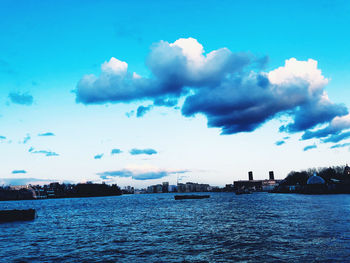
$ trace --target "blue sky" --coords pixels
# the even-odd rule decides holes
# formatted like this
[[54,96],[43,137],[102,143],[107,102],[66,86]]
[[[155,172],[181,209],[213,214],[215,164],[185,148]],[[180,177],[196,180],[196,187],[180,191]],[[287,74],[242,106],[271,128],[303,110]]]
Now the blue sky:
[[[284,178],[289,171],[314,167],[345,164],[349,159],[350,119],[347,114],[349,106],[350,60],[350,37],[348,33],[350,4],[346,1],[153,1],[9,1],[1,1],[0,6],[0,150],[3,161],[0,170],[0,184],[19,179],[46,181],[54,180],[79,182],[88,180],[113,182],[140,187],[164,181],[175,183],[177,179],[221,185],[246,178],[249,170],[253,171],[256,178],[266,178],[269,170],[274,170],[277,178]],[[212,59],[208,59],[208,54],[213,51]],[[158,106],[165,101],[169,106]],[[92,73],[94,80],[88,78]]]

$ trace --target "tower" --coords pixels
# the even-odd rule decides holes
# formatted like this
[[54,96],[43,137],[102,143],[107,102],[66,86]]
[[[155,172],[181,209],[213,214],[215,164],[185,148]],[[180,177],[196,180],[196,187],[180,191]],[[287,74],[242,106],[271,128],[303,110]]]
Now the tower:
[[248,172],[249,180],[250,181],[254,180],[253,179],[253,172],[251,171]]

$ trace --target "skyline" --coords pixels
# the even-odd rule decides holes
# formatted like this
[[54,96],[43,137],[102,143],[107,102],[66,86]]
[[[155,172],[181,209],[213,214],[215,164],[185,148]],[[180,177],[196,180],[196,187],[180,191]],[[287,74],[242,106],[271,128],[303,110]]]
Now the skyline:
[[30,182],[65,181],[78,182],[87,181],[116,183],[121,186],[131,185],[141,187],[165,181],[174,184],[179,176],[182,180],[221,186],[239,179],[246,179],[248,172],[252,170],[256,179],[268,178],[268,172],[274,170],[276,178],[282,179],[292,170],[347,164],[350,160],[350,122],[349,107],[350,59],[348,49],[350,38],[346,32],[349,19],[350,4],[345,1],[311,1],[307,3],[299,1],[268,1],[264,3],[253,1],[220,2],[204,1],[199,5],[194,1],[179,1],[170,3],[137,1],[129,2],[101,1],[48,2],[2,1],[0,5],[0,33],[3,39],[0,44],[0,96],[0,150],[3,161],[0,171],[0,185],[19,179]]

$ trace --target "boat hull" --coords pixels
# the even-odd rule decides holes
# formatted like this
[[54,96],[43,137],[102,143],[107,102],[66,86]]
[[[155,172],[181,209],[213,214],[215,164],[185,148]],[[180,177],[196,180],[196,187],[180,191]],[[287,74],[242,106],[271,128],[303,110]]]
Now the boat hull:
[[210,195],[176,195],[174,196],[175,200],[193,199],[201,199],[210,198]]
[[35,219],[36,211],[33,209],[28,209],[26,210],[0,210],[0,222],[4,222],[23,221],[33,220]]

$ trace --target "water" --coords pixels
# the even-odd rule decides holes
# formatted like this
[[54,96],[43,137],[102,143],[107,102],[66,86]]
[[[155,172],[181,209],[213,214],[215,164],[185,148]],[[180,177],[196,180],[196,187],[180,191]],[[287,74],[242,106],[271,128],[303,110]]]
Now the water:
[[36,208],[38,216],[34,221],[0,224],[0,262],[186,262],[350,262],[350,195],[330,195],[318,196],[257,193],[249,195],[235,195],[231,193],[211,193],[211,199],[175,201],[172,194],[135,195],[110,197],[1,202],[0,209],[16,209]]

